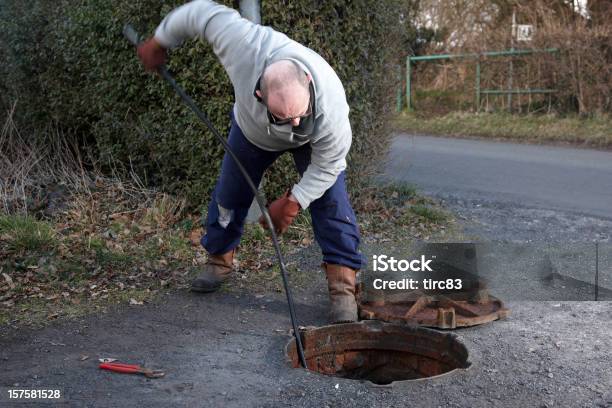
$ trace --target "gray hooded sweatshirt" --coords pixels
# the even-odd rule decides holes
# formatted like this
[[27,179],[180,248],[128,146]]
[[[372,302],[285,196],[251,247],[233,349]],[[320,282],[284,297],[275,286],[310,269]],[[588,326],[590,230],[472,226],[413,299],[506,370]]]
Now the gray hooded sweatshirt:
[[[327,62],[317,53],[269,27],[255,24],[241,17],[237,11],[208,0],[196,0],[174,9],[161,23],[155,33],[156,40],[167,49],[177,47],[186,39],[199,38],[208,41],[227,72],[233,85],[235,94],[234,115],[236,121],[249,141],[260,148],[269,151],[279,151],[298,147],[310,142],[312,148],[311,161],[298,184],[293,186],[292,193],[304,210],[334,184],[338,176],[346,167],[346,156],[350,148],[352,136],[349,120],[349,109],[341,81]],[[291,124],[273,126],[268,119],[266,107],[254,95],[257,83],[265,67],[278,60],[293,60],[313,77],[311,91],[314,96],[314,117],[307,129],[292,128]]]

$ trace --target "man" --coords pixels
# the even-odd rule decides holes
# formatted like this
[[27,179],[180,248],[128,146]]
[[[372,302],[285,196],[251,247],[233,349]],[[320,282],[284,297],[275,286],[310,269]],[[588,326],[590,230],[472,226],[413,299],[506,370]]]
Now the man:
[[[269,205],[270,216],[278,233],[284,233],[302,208],[310,208],[315,237],[322,250],[331,302],[330,321],[336,323],[356,321],[355,276],[362,263],[362,257],[358,249],[360,237],[354,213],[348,199],[345,183],[346,156],[351,144],[351,129],[348,116],[349,110],[342,84],[330,65],[318,54],[269,27],[254,24],[240,16],[237,11],[208,0],[197,0],[176,8],[161,22],[154,36],[139,47],[138,54],[147,69],[152,70],[165,62],[167,49],[176,47],[186,39],[199,38],[207,40],[227,72],[234,87],[235,99],[228,142],[257,186],[260,182],[264,171],[285,151],[291,152],[301,179],[291,190]],[[221,173],[213,192],[207,215],[206,232],[201,242],[210,255],[201,275],[192,284],[192,291],[210,292],[218,289],[231,273],[234,252],[239,243],[246,215],[254,196],[232,159],[226,154],[223,160]]]

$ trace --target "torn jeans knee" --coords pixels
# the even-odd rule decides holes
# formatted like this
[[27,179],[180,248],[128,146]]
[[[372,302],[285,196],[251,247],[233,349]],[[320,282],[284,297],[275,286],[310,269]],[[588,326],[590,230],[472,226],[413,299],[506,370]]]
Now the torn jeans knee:
[[226,229],[230,222],[233,220],[234,216],[234,210],[230,209],[227,209],[223,207],[219,204],[217,204],[219,214],[217,220],[220,226],[224,229]]

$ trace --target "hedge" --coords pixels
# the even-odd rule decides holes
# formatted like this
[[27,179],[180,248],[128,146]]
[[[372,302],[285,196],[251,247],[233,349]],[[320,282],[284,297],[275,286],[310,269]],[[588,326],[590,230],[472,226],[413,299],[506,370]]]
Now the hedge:
[[[4,109],[17,99],[21,122],[37,128],[51,122],[79,133],[84,140],[95,145],[98,159],[107,169],[118,167],[135,171],[147,184],[185,195],[194,206],[206,201],[217,177],[223,152],[213,136],[179,100],[164,82],[155,76],[144,72],[132,47],[122,37],[121,30],[125,22],[130,22],[142,33],[149,36],[167,13],[184,2],[163,0],[63,0],[52,2],[37,0],[26,2],[8,0],[0,12],[0,55],[6,63],[0,69],[1,104]],[[398,0],[366,1],[275,1],[262,1],[262,23],[273,27],[315,50],[330,62],[344,83],[350,107],[354,138],[349,160],[349,189],[358,192],[360,181],[388,145],[384,129],[394,93],[391,88],[396,84],[399,47],[414,30],[408,30],[412,3]],[[227,133],[234,90],[208,44],[193,40],[170,54],[169,67],[180,83],[210,117],[222,134]],[[268,174],[268,194],[274,195],[290,186],[297,178],[290,160],[284,156]]]

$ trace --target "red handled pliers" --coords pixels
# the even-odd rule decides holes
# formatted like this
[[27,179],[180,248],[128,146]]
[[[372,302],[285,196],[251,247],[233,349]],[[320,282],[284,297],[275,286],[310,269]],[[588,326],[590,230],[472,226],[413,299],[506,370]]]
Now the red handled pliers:
[[114,362],[106,362],[100,364],[98,368],[121,373],[138,374],[142,374],[149,378],[159,378],[164,376],[166,374],[160,370],[154,370],[145,368],[138,365],[133,365]]

